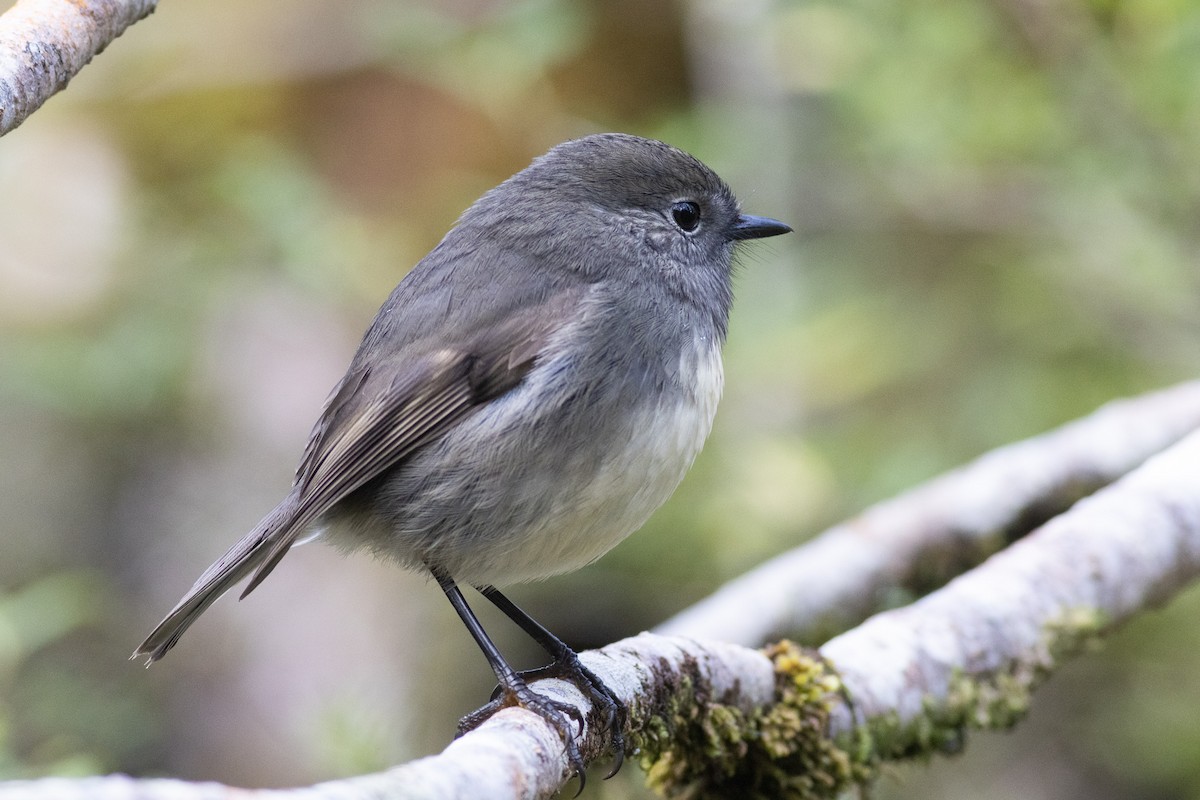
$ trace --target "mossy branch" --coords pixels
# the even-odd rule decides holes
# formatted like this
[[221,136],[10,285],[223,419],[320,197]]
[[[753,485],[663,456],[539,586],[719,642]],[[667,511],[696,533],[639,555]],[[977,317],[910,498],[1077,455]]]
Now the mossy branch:
[[880,614],[823,645],[820,653],[837,667],[855,706],[834,711],[831,732],[844,736],[856,730],[856,719],[880,719],[894,714],[894,726],[874,746],[882,757],[957,747],[962,731],[970,727],[1005,727],[1018,720],[1030,703],[1029,694],[1066,656],[1086,647],[1111,628],[1169,598],[1200,576],[1200,434],[1198,430],[1112,485],[1083,500],[1030,535],[938,591],[909,606]]
[[692,798],[832,798],[852,782],[869,780],[875,767],[884,762],[961,750],[968,730],[1009,728],[1031,708],[1033,691],[1069,657],[1096,644],[1111,628],[1166,600],[1200,576],[1200,433],[1199,429],[1115,483],[1085,499],[1011,547],[912,605],[877,615],[809,654],[782,644],[770,649],[780,679],[774,704],[745,716],[710,707],[673,714],[672,719],[694,721],[690,726],[679,725],[668,746],[650,760],[651,781],[669,796]]
[[[1166,600],[1200,575],[1200,430],[1196,430],[975,568],[907,607],[882,613],[811,652],[783,642],[762,652],[731,644],[646,634],[580,656],[630,706],[630,752],[646,766],[651,784],[670,797],[691,798],[830,798],[856,783],[868,782],[882,762],[962,749],[969,729],[1011,727],[1028,711],[1035,688],[1068,657],[1091,645],[1116,625]],[[162,800],[206,797],[337,798],[548,798],[569,780],[563,741],[539,716],[510,707],[435,755],[376,774],[292,790],[254,791],[169,780],[140,781],[122,776],[0,785],[0,798],[132,798]],[[557,679],[537,682],[536,690],[590,714],[588,703],[574,687]],[[601,726],[586,724],[578,734],[579,749],[589,763],[606,758]],[[1145,438],[1109,430],[1107,463],[1128,463],[1130,450],[1112,446]],[[1195,386],[1177,389],[1176,399],[1194,396]],[[1128,423],[1136,418],[1116,413],[1109,419]]]

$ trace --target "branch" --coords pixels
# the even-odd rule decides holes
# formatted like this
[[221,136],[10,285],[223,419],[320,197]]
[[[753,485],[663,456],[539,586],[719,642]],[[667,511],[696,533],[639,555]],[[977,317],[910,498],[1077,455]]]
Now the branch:
[[754,646],[785,636],[814,643],[856,624],[884,606],[900,587],[920,595],[979,563],[1087,495],[1108,484],[1200,426],[1200,380],[1135,398],[1113,402],[1090,415],[1049,433],[992,451],[971,463],[871,509],[731,581],[715,593],[656,628],[662,634],[712,638]]
[[[1032,691],[1065,659],[1140,611],[1163,602],[1200,575],[1200,433],[1199,429],[976,568],[910,606],[878,615],[809,654],[785,642],[760,652],[734,645],[644,634],[580,656],[630,706],[630,749],[648,769],[651,784],[672,797],[833,797],[854,783],[868,782],[881,762],[960,748],[966,729],[1011,726],[1028,710]],[[141,781],[122,776],[13,783],[0,787],[1,800],[82,799],[101,795],[116,800],[187,800],[228,796],[289,799],[394,797],[399,798],[548,798],[566,783],[568,766],[562,741],[539,716],[514,708],[502,711],[437,755],[380,773],[298,789],[250,791],[170,780]],[[1161,425],[1196,389],[1195,384],[1111,407],[1049,436],[1074,446],[1080,431],[1105,432],[1108,446],[1092,449],[1091,465],[1129,463],[1132,441],[1144,444],[1175,424]],[[567,682],[549,680],[536,682],[536,690],[591,714],[587,700]],[[588,724],[577,742],[589,764],[604,756],[601,733]],[[998,463],[1025,447],[1044,447],[1045,437],[994,453]],[[1155,424],[1136,422],[1133,408],[1156,411]],[[989,493],[974,495],[981,509],[1000,508]],[[984,459],[959,474],[983,470]],[[1025,488],[1020,496],[1043,496]]]
[[[496,800],[550,798],[567,782],[569,766],[563,745],[556,731],[537,715],[514,707],[498,712],[472,732],[455,740],[442,753],[374,774],[289,790],[249,790],[175,780],[139,780],[120,775],[81,779],[56,779],[0,784],[1,800],[84,800],[101,796],[111,800],[209,800],[224,797],[294,800],[390,798],[487,798]],[[715,699],[746,714],[770,702],[776,693],[771,662],[757,651],[721,643],[703,643],[644,634],[580,656],[633,711],[635,729],[650,727],[648,719],[672,706],[694,706],[698,695]],[[536,682],[537,692],[577,707],[585,718],[591,705],[573,685],[555,678]],[[589,723],[579,738],[580,751],[589,762],[598,759],[604,748],[598,734]],[[641,733],[635,746],[646,743],[646,733]]]
[[[1028,706],[1030,691],[1057,666],[1057,661],[1138,613],[1161,604],[1200,576],[1200,429],[1110,487],[1085,500],[1035,533],[934,594],[905,608],[880,614],[822,646],[821,653],[836,665],[854,699],[855,714],[870,719],[885,713],[896,714],[899,730],[910,729],[891,744],[892,755],[929,738],[928,721],[940,721],[941,732],[953,734],[964,725],[1000,728],[1012,723]],[[836,713],[832,733],[851,731],[851,716],[845,707]]]
[[[1199,429],[1125,477],[1078,504],[1004,552],[907,608],[882,613],[820,647],[820,668],[796,648],[781,644],[768,649],[776,668],[776,705],[754,711],[734,735],[701,740],[706,746],[678,752],[688,740],[686,725],[651,769],[651,782],[662,778],[661,760],[669,763],[669,780],[656,782],[669,796],[836,798],[850,781],[867,782],[883,762],[961,750],[967,730],[1011,728],[1031,706],[1032,691],[1066,659],[1140,612],[1164,602],[1200,576],[1200,433]],[[693,715],[710,732],[718,712],[708,703]],[[815,722],[824,737],[816,748],[811,733]],[[732,751],[740,756],[732,766],[727,762]],[[713,760],[725,768],[714,776]]]
[[14,129],[54,94],[64,88],[78,72],[129,26],[150,14],[156,8],[157,0],[20,0],[0,17],[0,136]]

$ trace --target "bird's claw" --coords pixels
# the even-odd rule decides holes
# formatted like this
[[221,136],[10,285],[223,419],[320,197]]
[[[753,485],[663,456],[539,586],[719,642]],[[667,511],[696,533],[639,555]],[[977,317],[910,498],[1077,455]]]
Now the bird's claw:
[[563,742],[572,771],[579,779],[579,788],[575,796],[582,792],[586,779],[584,762],[576,743],[576,732],[572,730],[571,720],[577,724],[579,733],[583,733],[584,719],[578,708],[571,704],[558,701],[534,692],[524,680],[523,674],[519,674],[511,684],[498,686],[487,705],[465,716],[459,721],[456,738],[476,728],[495,713],[505,707],[518,706],[538,715],[554,728]]
[[[614,753],[614,764],[604,779],[612,778],[623,765],[625,750],[624,730],[628,715],[627,707],[598,676],[584,665],[574,653],[570,652],[551,664],[517,673],[520,680],[526,684],[546,678],[555,678],[567,680],[574,684],[592,704],[594,710],[603,715],[602,727],[609,732]],[[506,695],[512,695],[503,685],[497,685],[487,705],[462,719],[459,724],[459,735],[475,727],[498,710],[509,705],[525,705],[511,700],[505,701]],[[583,719],[576,707],[544,698],[528,691],[572,718],[582,731]],[[567,749],[573,745],[573,738]]]

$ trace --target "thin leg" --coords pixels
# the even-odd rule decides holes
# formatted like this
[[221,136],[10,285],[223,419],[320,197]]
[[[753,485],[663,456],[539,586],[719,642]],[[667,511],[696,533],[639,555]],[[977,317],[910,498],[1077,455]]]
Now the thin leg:
[[571,648],[492,586],[480,586],[477,590],[522,629],[551,656],[554,662],[546,667],[519,673],[524,680],[532,680],[545,677],[556,677],[568,679],[575,683],[605,717],[605,726],[610,733],[614,754],[614,764],[607,777],[613,777],[623,764],[625,745],[623,732],[627,717],[627,707],[599,677],[585,666]]
[[459,735],[471,730],[502,707],[516,705],[539,715],[555,728],[564,742],[570,764],[579,778],[581,793],[585,779],[585,767],[574,738],[574,733],[568,717],[574,718],[582,726],[583,722],[576,707],[541,696],[530,689],[524,678],[509,665],[481,625],[453,580],[439,570],[431,570],[446,596],[466,626],[493,670],[500,685],[500,696],[479,711],[464,717],[459,724]]

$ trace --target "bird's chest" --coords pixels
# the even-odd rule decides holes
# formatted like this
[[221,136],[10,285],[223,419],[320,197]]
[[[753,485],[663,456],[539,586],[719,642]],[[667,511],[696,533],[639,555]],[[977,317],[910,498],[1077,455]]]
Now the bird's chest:
[[669,476],[678,468],[679,474],[670,488],[672,490],[701,449],[710,431],[723,388],[723,369],[719,346],[706,339],[698,339],[693,346],[684,349],[679,358],[677,382],[635,422],[629,449],[620,457],[631,465],[641,460],[654,465]]
[[[541,531],[548,562],[559,562],[555,571],[577,567],[596,559],[642,525],[651,514],[668,499],[684,477],[709,434],[723,387],[723,371],[718,343],[698,338],[693,346],[685,348],[680,357],[676,378],[653,401],[641,403],[639,409],[630,415],[620,434],[608,444],[589,481],[574,489],[572,498],[557,506],[563,513]],[[561,548],[555,546],[559,537],[564,537]]]

